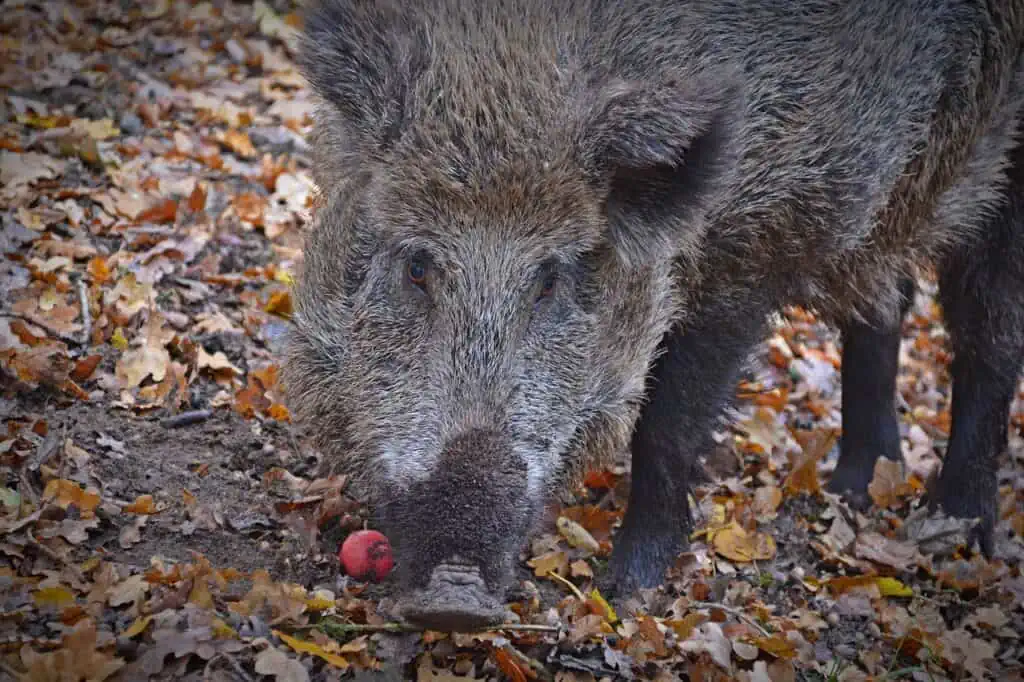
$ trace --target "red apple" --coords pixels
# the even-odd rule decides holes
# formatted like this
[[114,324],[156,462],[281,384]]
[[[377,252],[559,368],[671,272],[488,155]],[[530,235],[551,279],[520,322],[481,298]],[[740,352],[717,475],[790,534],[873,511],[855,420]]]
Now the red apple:
[[389,541],[383,534],[375,530],[358,530],[348,535],[340,548],[339,557],[346,573],[357,580],[364,581],[368,580],[377,582],[383,579],[390,571],[393,565],[393,559]]

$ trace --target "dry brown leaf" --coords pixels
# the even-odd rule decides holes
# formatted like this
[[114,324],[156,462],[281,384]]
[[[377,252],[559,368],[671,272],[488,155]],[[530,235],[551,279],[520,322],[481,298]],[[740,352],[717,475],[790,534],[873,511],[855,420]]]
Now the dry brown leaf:
[[992,674],[987,664],[994,663],[997,652],[996,648],[988,641],[972,636],[965,628],[948,631],[939,637],[942,648],[941,657],[955,671],[959,669],[965,670],[972,678],[980,680],[987,679]]
[[767,485],[756,489],[752,506],[755,513],[760,515],[774,513],[778,508],[782,501],[783,497],[782,491],[779,487],[772,485]]
[[241,369],[231,363],[223,351],[217,351],[212,354],[207,353],[201,345],[197,345],[197,368],[201,370],[208,370],[216,377],[230,379],[231,376],[238,375],[242,373]]
[[543,577],[553,572],[564,577],[569,568],[569,560],[566,552],[558,550],[554,550],[533,558],[527,561],[527,565],[534,569],[534,574],[539,577]]
[[252,224],[258,226],[263,224],[264,216],[268,206],[266,198],[258,194],[251,192],[246,192],[235,197],[231,203],[239,219]]
[[135,501],[123,507],[122,511],[126,513],[141,514],[145,515],[158,513],[158,511],[153,496],[149,494],[144,494],[137,497]]
[[91,518],[93,512],[100,503],[100,496],[95,492],[84,489],[76,482],[64,479],[53,479],[47,484],[43,493],[43,499],[51,501],[63,509],[67,509],[72,505],[78,508],[84,518]]
[[77,623],[71,631],[62,637],[62,647],[51,652],[38,653],[28,645],[21,648],[21,663],[27,670],[25,679],[35,682],[65,682],[83,680],[90,682],[103,682],[124,666],[124,661],[105,652],[97,650],[97,632],[96,623],[90,618],[84,618]]
[[775,557],[776,547],[774,539],[765,533],[757,532],[749,532],[735,522],[731,522],[722,528],[713,532],[712,542],[715,552],[733,561],[741,562],[762,561]]
[[901,498],[913,494],[914,490],[905,480],[902,462],[888,459],[880,456],[876,461],[872,480],[868,487],[868,493],[875,504],[880,508],[897,508],[901,503]]
[[864,531],[858,535],[854,548],[854,553],[858,557],[906,571],[912,570],[920,558],[916,545],[912,542],[893,539],[871,531]]
[[259,674],[272,676],[279,682],[308,682],[309,678],[307,671],[297,659],[291,658],[281,651],[271,646],[269,646],[256,656],[255,663],[255,671]]
[[220,141],[229,149],[242,158],[256,158],[257,152],[248,134],[244,131],[234,129],[230,129],[220,137]]
[[0,184],[5,194],[11,193],[38,180],[54,178],[63,172],[66,167],[66,161],[39,153],[14,153],[4,150],[0,150]]
[[41,384],[49,386],[59,386],[68,378],[73,367],[73,362],[67,354],[67,350],[64,344],[56,342],[41,343],[27,350],[16,352],[10,361],[10,365],[20,380],[30,384]]
[[570,546],[585,550],[590,553],[596,553],[600,551],[600,545],[588,531],[580,524],[564,516],[559,516],[556,522],[556,527],[561,535],[566,539]]
[[685,653],[707,653],[716,664],[726,670],[730,669],[730,664],[732,647],[730,642],[723,632],[719,624],[711,622],[705,622],[693,628],[688,639],[679,642],[678,647]]
[[119,546],[123,549],[127,549],[141,542],[141,533],[148,520],[148,516],[139,516],[121,528],[118,538]]
[[138,348],[127,352],[116,363],[115,373],[123,388],[133,388],[139,386],[147,377],[151,377],[154,381],[159,382],[163,380],[166,374],[168,366],[171,360],[169,352],[162,346],[156,346],[146,343]]

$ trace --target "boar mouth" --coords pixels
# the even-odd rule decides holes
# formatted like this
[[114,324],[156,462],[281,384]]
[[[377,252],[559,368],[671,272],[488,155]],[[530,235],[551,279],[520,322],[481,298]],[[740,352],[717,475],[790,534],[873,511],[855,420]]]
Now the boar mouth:
[[468,632],[501,622],[505,612],[503,604],[488,590],[480,570],[473,566],[449,564],[443,564],[433,569],[427,587],[415,591],[398,604],[398,611],[402,618],[415,625],[438,631],[457,631]]

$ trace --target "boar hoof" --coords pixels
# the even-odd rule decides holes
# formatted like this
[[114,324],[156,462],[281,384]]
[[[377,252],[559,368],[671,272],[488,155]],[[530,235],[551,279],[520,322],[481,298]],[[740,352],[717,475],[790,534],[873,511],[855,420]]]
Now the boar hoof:
[[968,547],[978,546],[985,557],[991,559],[995,548],[995,526],[997,515],[997,491],[994,486],[989,486],[974,480],[951,480],[955,477],[940,477],[936,486],[928,492],[930,509],[940,508],[945,514],[962,519],[981,519],[972,528],[967,540]]
[[398,607],[399,612],[405,620],[415,625],[433,630],[449,632],[454,631],[468,632],[501,622],[505,613],[503,605],[487,588],[479,570],[473,567],[441,565],[432,572],[428,585],[400,603]]
[[[840,459],[826,486],[828,492],[842,496],[850,507],[862,512],[870,508],[872,501],[868,491],[869,485],[874,475],[874,459],[864,460],[858,460],[852,456]],[[902,457],[897,462],[903,464]]]

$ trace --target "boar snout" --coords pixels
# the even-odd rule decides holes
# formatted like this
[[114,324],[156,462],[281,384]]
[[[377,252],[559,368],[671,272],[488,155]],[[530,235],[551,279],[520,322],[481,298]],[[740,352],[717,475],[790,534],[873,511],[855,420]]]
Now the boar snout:
[[404,617],[420,625],[443,630],[467,630],[500,620],[504,593],[513,575],[514,562],[539,505],[528,496],[528,472],[525,458],[511,447],[509,438],[493,430],[469,430],[447,442],[429,475],[402,491],[395,491],[381,509],[382,521],[395,543],[399,581],[399,611]]
[[504,613],[502,602],[488,589],[479,567],[455,564],[442,564],[433,570],[426,588],[418,591],[399,604],[399,612],[404,619],[416,625],[439,631],[472,631],[501,621]]

